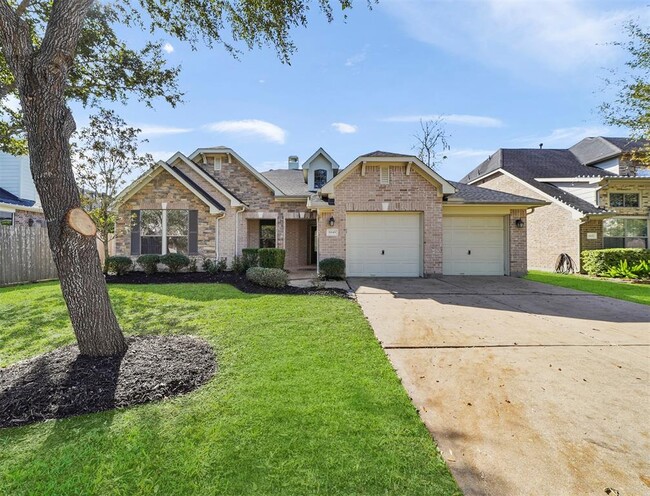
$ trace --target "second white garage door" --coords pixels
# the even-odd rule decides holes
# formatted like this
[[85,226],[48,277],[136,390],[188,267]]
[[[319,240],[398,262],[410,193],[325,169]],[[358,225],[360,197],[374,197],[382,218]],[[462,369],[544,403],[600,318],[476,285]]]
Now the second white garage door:
[[347,276],[368,276],[419,277],[422,272],[422,237],[421,214],[415,213],[347,213],[346,217],[347,229],[346,239],[347,269]]
[[505,269],[504,232],[505,216],[458,216],[458,217],[443,217],[443,275],[505,275]]

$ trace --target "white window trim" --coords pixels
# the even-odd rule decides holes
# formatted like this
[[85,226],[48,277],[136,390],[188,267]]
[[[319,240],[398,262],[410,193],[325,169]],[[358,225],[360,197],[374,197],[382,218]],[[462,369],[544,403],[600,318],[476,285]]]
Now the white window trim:
[[[647,229],[645,238],[648,248],[650,248],[650,218],[643,216],[620,216],[616,217],[612,217],[608,219],[604,219],[604,221],[609,220],[647,220]],[[621,236],[606,236],[603,228],[603,234],[602,236],[603,240],[603,244],[605,238],[613,238],[611,237],[617,238]],[[636,237],[642,238],[644,237],[638,236],[633,236]],[[627,238],[627,236],[623,236],[623,238]]]
[[222,167],[222,158],[217,156],[214,156],[213,159],[213,167],[215,172],[221,171]]
[[[168,213],[167,203],[162,203],[161,207],[162,215],[162,234],[161,251],[160,255],[164,255],[167,254],[167,249],[168,245],[167,238],[167,211]],[[188,252],[189,250],[189,213],[190,209],[178,209],[181,210],[186,210],[188,213]],[[157,210],[159,209],[145,208],[144,210]],[[148,236],[140,234],[141,239]]]
[[[608,200],[610,208],[640,208],[641,204],[641,197],[640,193],[636,192],[609,191],[608,194]],[[623,201],[624,205],[620,206],[612,207],[611,194],[618,194],[623,195]],[[633,194],[637,196],[637,206],[625,206],[625,195],[629,195]]]

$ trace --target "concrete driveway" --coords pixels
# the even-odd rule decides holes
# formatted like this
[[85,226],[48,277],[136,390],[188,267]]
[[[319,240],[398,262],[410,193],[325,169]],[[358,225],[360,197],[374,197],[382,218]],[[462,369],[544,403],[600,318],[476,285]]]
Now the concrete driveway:
[[437,279],[353,279],[349,280],[370,323],[465,495],[650,495],[650,307],[509,277],[445,277]]

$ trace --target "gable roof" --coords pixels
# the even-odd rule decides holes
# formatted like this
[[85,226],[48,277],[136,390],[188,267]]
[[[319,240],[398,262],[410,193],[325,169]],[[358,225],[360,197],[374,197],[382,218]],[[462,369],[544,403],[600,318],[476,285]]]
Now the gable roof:
[[334,186],[340,182],[358,166],[367,162],[380,163],[393,163],[398,162],[411,164],[416,166],[426,175],[441,185],[443,194],[451,194],[456,192],[456,188],[431,168],[427,167],[418,157],[412,155],[398,154],[378,151],[356,157],[356,159],[324,185],[321,189],[322,193],[332,195],[334,192]]
[[205,200],[211,205],[217,209],[221,211],[225,211],[224,206],[220,204],[217,200],[197,184],[189,177],[182,171],[176,167],[171,166],[173,172],[181,182],[184,182],[191,186],[190,190],[194,190]]
[[548,203],[542,200],[521,196],[481,187],[450,181],[453,186],[457,188],[457,192],[445,197],[445,200],[450,203],[457,202],[461,202],[467,204],[507,204],[536,205],[544,205]]
[[33,207],[36,202],[31,200],[22,199],[2,188],[0,188],[0,203],[2,203],[19,206],[28,207]]
[[574,145],[569,149],[583,165],[589,165],[595,164],[618,156],[622,154],[648,147],[649,143],[645,140],[635,140],[631,138],[623,137],[587,137]]
[[471,184],[500,170],[505,172],[519,179],[553,199],[583,214],[603,214],[606,210],[596,206],[549,183],[535,180],[542,177],[553,178],[565,177],[578,178],[594,178],[614,176],[613,174],[603,170],[581,164],[576,156],[570,150],[556,149],[500,149],[459,181],[462,183]]
[[323,155],[332,165],[332,169],[339,169],[340,167],[338,163],[321,147],[319,147],[308,159],[303,162],[302,168],[304,169],[306,164],[310,162],[319,155]]
[[310,194],[307,183],[305,183],[303,170],[297,169],[280,169],[278,170],[272,170],[260,173],[266,178],[279,188],[285,196],[308,197]]
[[283,196],[281,191],[271,182],[232,149],[224,146],[214,146],[216,147],[203,148],[199,148],[189,155],[189,160],[194,160],[198,155],[211,153],[231,155],[237,159],[248,171],[264,185],[270,189],[277,196]]

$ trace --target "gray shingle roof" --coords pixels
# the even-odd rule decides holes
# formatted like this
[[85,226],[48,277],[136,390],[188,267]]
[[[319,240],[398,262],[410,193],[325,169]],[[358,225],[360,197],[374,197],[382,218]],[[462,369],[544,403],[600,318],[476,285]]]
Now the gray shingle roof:
[[413,155],[396,153],[376,150],[378,151],[371,152],[360,156],[361,157],[413,157]]
[[571,177],[583,177],[587,178],[613,176],[613,174],[603,170],[581,164],[578,159],[570,150],[554,149],[499,149],[497,152],[461,179],[460,183],[468,183],[497,170],[502,169],[517,177],[542,192],[584,214],[594,214],[605,213],[606,211],[551,184],[538,181],[534,178]]
[[497,203],[510,204],[544,204],[544,201],[512,194],[481,187],[450,181],[451,184],[458,189],[457,193],[452,194],[447,196],[447,201],[461,200],[465,203],[478,204],[493,204]]
[[303,196],[307,197],[310,193],[307,184],[304,180],[303,170],[295,169],[281,169],[277,170],[272,170],[260,173],[273,184],[287,196]]
[[28,207],[32,207],[35,203],[35,201],[22,199],[2,188],[0,188],[0,202],[14,205]]
[[609,142],[618,148],[623,152],[630,152],[637,149],[641,148],[648,147],[650,144],[647,140],[635,140],[630,138],[622,137],[603,137],[603,139]]
[[226,209],[213,197],[197,184],[189,177],[178,168],[172,166],[173,173],[176,174],[193,188],[199,193],[214,206],[220,210],[225,211]]

